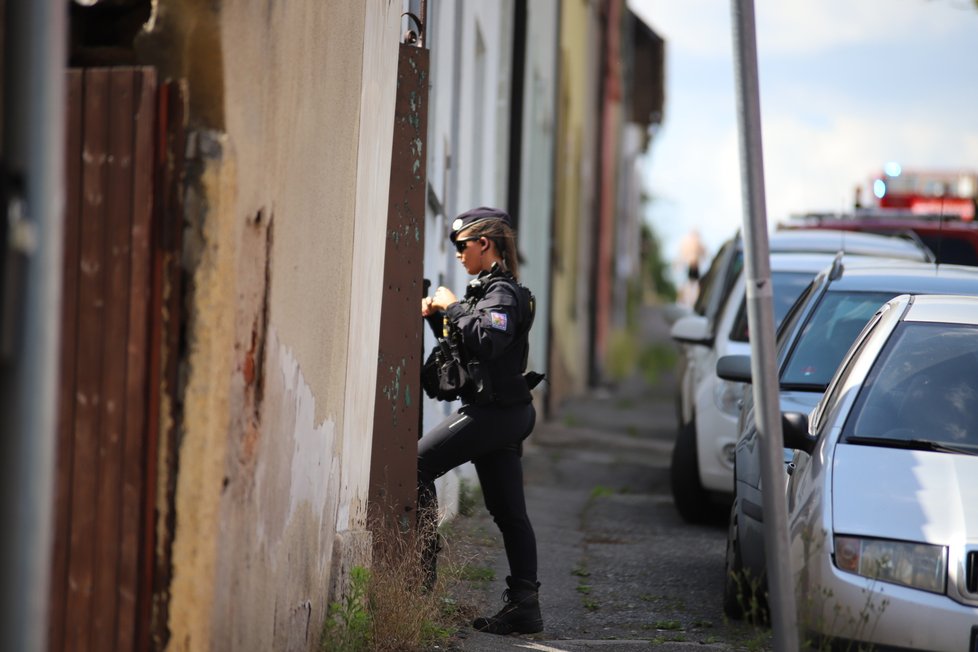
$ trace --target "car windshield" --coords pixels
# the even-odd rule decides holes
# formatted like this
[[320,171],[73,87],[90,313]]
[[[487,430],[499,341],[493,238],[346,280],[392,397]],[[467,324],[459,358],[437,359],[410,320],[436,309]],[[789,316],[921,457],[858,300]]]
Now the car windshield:
[[871,370],[843,431],[844,438],[849,443],[872,444],[933,450],[978,453],[978,411],[975,407],[978,400],[978,326],[939,323],[905,322],[898,327]]
[[[773,300],[773,308],[776,329],[799,296],[812,280],[814,273],[798,272],[772,272]],[[731,331],[730,339],[734,341],[745,342],[749,341],[749,332],[746,308],[746,300],[743,300],[740,306],[737,318]]]
[[809,317],[788,357],[780,381],[783,387],[825,389],[848,350],[863,327],[879,307],[895,295],[891,292],[827,292]]

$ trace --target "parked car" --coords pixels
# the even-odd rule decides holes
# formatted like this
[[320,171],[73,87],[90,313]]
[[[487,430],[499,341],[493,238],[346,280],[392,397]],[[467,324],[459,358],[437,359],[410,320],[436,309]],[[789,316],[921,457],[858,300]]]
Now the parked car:
[[[768,240],[770,253],[827,253],[832,254],[842,251],[852,254],[890,257],[895,259],[918,260],[935,260],[933,252],[911,232],[894,233],[882,238],[877,234],[848,230],[835,230],[819,224],[814,228],[794,227],[773,233]],[[666,311],[671,323],[688,314],[695,314],[705,317],[711,323],[715,320],[743,266],[743,242],[739,232],[720,246],[705,274],[700,278],[697,298],[692,307],[673,305]]]
[[[672,327],[671,336],[682,345],[679,366],[680,385],[677,398],[679,427],[671,462],[671,486],[674,502],[682,518],[689,522],[699,522],[709,517],[716,502],[729,501],[733,491],[733,456],[742,384],[718,381],[715,371],[717,358],[724,355],[750,352],[744,299],[743,252],[740,237],[735,237],[721,247],[703,279],[703,285],[693,313],[677,320]],[[797,296],[819,270],[828,265],[837,252],[919,261],[931,259],[930,252],[913,241],[876,235],[825,231],[774,233],[770,240],[775,321],[780,321]]]
[[891,649],[947,652],[978,649],[978,408],[978,297],[901,295],[881,307],[849,351],[810,418],[797,412],[786,419],[785,443],[798,449],[786,493],[791,561],[797,573],[798,621],[807,639],[820,646],[829,641],[849,649]]
[[892,235],[896,234],[903,235],[913,234],[933,252],[937,262],[944,264],[978,265],[978,222],[964,221],[956,216],[933,214],[915,214],[902,209],[863,209],[852,213],[832,214],[819,213],[794,216],[778,227],[788,230],[795,228],[806,230],[818,229],[841,230]]
[[[845,264],[840,257],[830,267],[819,274],[790,310],[778,332],[777,359],[781,411],[808,413],[817,403],[854,339],[881,305],[899,294],[961,294],[978,295],[978,268],[962,266],[939,266],[923,263],[879,263],[862,266]],[[723,606],[727,616],[739,619],[752,604],[757,608],[750,616],[764,616],[766,584],[761,475],[762,459],[756,423],[752,387],[745,390],[735,452],[734,473],[734,495],[729,515]],[[750,382],[750,360],[748,356],[718,359],[717,372],[726,382]],[[786,472],[791,472],[792,448],[785,448]]]

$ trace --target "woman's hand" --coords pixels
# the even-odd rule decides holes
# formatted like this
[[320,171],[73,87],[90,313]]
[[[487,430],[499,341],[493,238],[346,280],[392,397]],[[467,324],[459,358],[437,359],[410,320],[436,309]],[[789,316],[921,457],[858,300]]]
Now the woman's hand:
[[457,299],[453,292],[444,286],[440,286],[436,290],[433,296],[422,299],[421,310],[422,317],[426,317],[433,313],[446,310],[451,305],[457,302]]

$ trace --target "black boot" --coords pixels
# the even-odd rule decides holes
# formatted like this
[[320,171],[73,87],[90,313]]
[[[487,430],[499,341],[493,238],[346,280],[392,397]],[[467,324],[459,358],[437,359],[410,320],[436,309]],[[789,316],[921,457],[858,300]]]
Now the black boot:
[[538,597],[539,582],[532,582],[507,576],[506,581],[509,588],[503,593],[503,598],[506,603],[502,609],[495,615],[491,617],[481,617],[474,620],[473,626],[476,630],[494,634],[504,635],[513,633],[520,634],[536,633],[543,630],[543,626]]

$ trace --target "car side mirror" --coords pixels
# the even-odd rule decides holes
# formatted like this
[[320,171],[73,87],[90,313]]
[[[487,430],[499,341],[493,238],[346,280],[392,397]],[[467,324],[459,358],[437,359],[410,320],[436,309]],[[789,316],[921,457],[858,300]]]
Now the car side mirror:
[[702,345],[707,347],[712,346],[714,340],[712,332],[710,330],[708,319],[704,316],[693,314],[679,318],[673,325],[670,333],[671,337],[681,343]]
[[716,364],[716,374],[723,380],[731,381],[750,384],[752,382],[751,359],[749,355],[728,355],[719,357]]
[[670,327],[680,319],[687,316],[694,314],[692,308],[684,304],[677,303],[673,303],[664,306],[662,313],[667,323]]
[[810,455],[813,451],[815,446],[816,440],[809,432],[809,421],[806,414],[794,412],[782,413],[782,425],[783,443],[785,448],[796,449],[800,449]]

